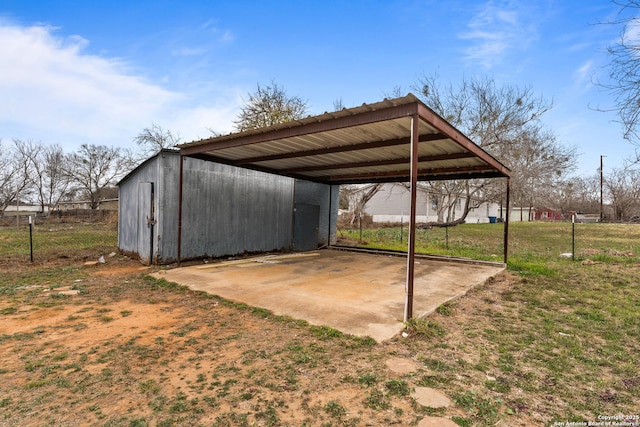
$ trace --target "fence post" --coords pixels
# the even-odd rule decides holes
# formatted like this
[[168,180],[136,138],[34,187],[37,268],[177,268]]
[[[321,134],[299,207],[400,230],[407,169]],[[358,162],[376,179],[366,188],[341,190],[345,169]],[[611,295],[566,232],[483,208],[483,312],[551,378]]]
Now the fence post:
[[32,217],[30,216],[28,217],[29,225],[29,230],[30,250],[30,260],[33,264],[33,241],[32,237],[33,231]]
[[575,215],[572,215],[572,260],[575,261]]
[[449,248],[449,229],[448,225],[445,225],[445,244],[447,251]]

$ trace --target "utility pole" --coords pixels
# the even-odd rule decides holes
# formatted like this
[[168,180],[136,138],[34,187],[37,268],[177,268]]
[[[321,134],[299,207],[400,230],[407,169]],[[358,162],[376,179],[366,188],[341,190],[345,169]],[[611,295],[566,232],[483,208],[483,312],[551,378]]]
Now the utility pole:
[[606,157],[602,155],[600,157],[600,170],[599,168],[600,174],[600,222],[603,222],[603,217],[604,219],[603,212],[603,157]]

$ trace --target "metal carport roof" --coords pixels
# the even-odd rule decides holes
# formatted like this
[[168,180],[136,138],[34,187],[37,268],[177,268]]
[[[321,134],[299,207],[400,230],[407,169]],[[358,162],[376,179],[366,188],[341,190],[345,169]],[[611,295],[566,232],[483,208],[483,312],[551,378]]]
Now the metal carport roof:
[[331,184],[409,181],[411,149],[412,117],[418,117],[418,180],[464,179],[509,176],[509,170],[430,109],[411,93],[404,97],[379,102],[258,129],[200,140],[179,145],[182,156],[194,156],[229,164],[304,179]]
[[[486,178],[509,178],[510,170],[428,107],[412,94],[402,97],[333,112],[267,127],[205,139],[179,145],[181,156],[188,156],[332,185],[343,184],[387,182],[411,182],[411,205],[407,278],[407,308],[404,319],[411,317],[415,228],[416,181]],[[507,255],[508,222],[505,222],[505,263]]]

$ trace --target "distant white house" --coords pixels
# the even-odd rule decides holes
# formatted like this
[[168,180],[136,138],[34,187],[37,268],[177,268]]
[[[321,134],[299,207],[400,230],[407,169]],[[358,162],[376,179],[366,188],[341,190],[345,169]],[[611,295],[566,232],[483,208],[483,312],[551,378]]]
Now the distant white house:
[[[62,211],[77,210],[87,210],[91,209],[91,202],[88,200],[78,200],[74,201],[61,201],[58,205],[58,209]],[[101,200],[98,204],[98,210],[105,210],[118,211],[118,198],[110,198]]]
[[[373,222],[383,223],[388,222],[392,223],[407,222],[410,212],[410,193],[406,186],[398,183],[388,183],[383,185],[365,206],[364,213],[372,217]],[[438,197],[432,197],[428,191],[422,190],[417,192],[416,209],[416,221],[421,223],[436,222],[438,218],[437,209]],[[499,203],[483,203],[477,208],[471,209],[465,220],[468,223],[486,223],[494,221],[501,217],[500,207]],[[455,216],[454,220],[460,218],[466,201],[464,198],[458,198],[455,202]],[[355,199],[351,199],[350,204],[350,210],[353,210]]]
[[[33,215],[43,213],[41,206],[37,205],[23,204],[18,205],[10,205],[6,207],[2,213],[4,217],[11,217],[20,216]],[[45,207],[43,212],[48,213],[48,207]]]
[[525,222],[534,221],[536,218],[536,208],[520,207],[513,207],[513,205],[510,209],[509,222]]

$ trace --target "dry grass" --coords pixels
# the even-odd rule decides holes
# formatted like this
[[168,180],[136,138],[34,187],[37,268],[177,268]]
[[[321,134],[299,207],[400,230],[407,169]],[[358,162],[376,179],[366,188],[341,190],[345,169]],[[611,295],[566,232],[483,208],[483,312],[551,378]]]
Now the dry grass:
[[[462,425],[540,425],[571,421],[596,421],[598,415],[635,414],[640,406],[640,334],[639,227],[602,226],[582,229],[578,261],[589,259],[598,263],[586,265],[557,257],[566,250],[565,223],[513,226],[511,271],[441,308],[429,318],[411,323],[409,339],[399,338],[380,344],[273,314],[265,310],[240,305],[147,277],[139,264],[118,255],[95,267],[82,267],[83,262],[115,251],[115,232],[111,226],[74,226],[36,230],[36,263],[29,263],[23,231],[0,228],[0,351],[4,359],[0,369],[0,426],[44,425],[156,426],[309,425],[415,425],[425,415],[443,415]],[[416,404],[407,392],[418,386],[434,387],[448,394],[456,405],[445,409],[426,408]],[[456,241],[468,248],[480,248],[489,238],[476,226],[468,228],[469,241],[461,241],[464,229],[455,230]],[[384,362],[394,356],[414,360],[419,370],[405,375],[393,373]],[[60,291],[79,291],[75,296]]]

